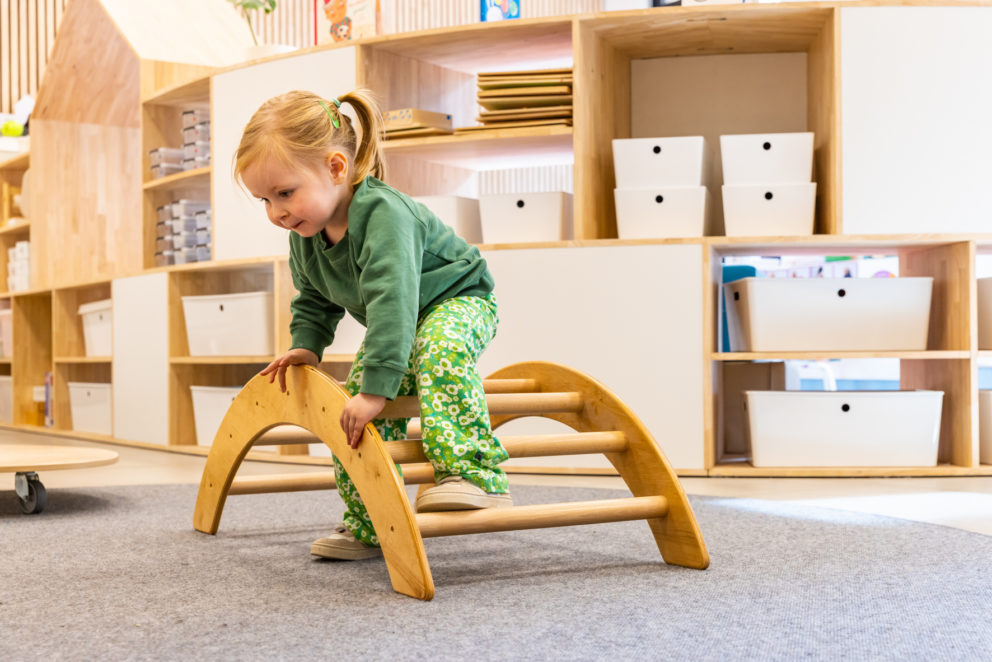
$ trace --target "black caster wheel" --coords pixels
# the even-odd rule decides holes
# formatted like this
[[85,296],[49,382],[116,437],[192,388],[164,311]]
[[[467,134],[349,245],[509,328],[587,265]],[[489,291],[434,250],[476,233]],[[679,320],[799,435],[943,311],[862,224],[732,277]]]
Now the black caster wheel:
[[15,475],[15,490],[20,503],[21,510],[25,514],[33,514],[42,512],[47,504],[47,491],[35,472],[22,472]]

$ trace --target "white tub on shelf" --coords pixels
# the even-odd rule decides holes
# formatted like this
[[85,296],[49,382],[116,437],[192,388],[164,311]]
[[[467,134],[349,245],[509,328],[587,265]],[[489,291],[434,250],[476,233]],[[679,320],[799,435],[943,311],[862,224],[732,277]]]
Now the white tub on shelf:
[[933,467],[937,462],[943,391],[810,392],[806,391],[746,391],[753,467]]
[[190,356],[268,356],[274,354],[273,327],[273,294],[269,290],[243,293],[190,296],[182,297]]
[[981,464],[992,464],[992,390],[981,390],[979,393],[979,429],[980,447],[979,456]]
[[85,355],[89,357],[107,357],[112,355],[112,299],[108,299],[80,305],[78,309],[78,314],[81,318],[83,328]]
[[211,446],[218,430],[231,404],[243,387],[190,386],[193,406],[196,441],[199,446]]
[[537,193],[481,195],[479,199],[483,242],[489,244],[570,240],[573,236],[573,195],[563,192],[542,192]]
[[709,168],[710,153],[704,137],[700,136],[673,137],[614,139],[612,143],[617,188],[649,188],[663,186],[691,187],[703,185]]
[[81,432],[86,432],[112,436],[112,384],[106,383],[68,382],[72,423],[72,429]]
[[722,189],[725,235],[729,237],[748,236],[805,236],[814,234],[816,183],[791,184],[724,185]]
[[710,232],[709,214],[712,206],[706,186],[686,187],[659,187],[651,189],[614,189],[617,220],[618,238],[623,239],[701,237]]
[[477,244],[482,242],[482,232],[479,201],[477,199],[458,196],[423,196],[413,197],[414,200],[423,204],[443,222],[452,228],[456,234],[467,242]]
[[0,423],[13,424],[13,394],[12,377],[9,375],[4,375],[0,377]]
[[930,276],[881,279],[788,279],[750,277],[724,284],[724,297],[727,313],[730,349],[734,352],[817,351],[926,351],[933,280]]
[[746,185],[797,184],[811,182],[814,134],[810,132],[795,133],[743,134],[720,136],[721,154],[724,185]]

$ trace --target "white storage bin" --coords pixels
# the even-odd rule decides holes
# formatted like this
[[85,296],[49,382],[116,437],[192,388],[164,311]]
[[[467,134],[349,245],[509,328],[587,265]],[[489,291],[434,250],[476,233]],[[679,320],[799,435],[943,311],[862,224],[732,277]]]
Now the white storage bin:
[[210,447],[231,404],[243,387],[190,386],[192,397],[195,430],[197,445]]
[[12,377],[8,375],[4,376],[0,376],[0,423],[13,424],[13,394]]
[[981,464],[992,464],[992,391],[988,390],[981,390],[979,393],[979,433],[980,443],[979,460]]
[[13,357],[12,318],[12,309],[0,309],[0,356],[8,358]]
[[874,279],[772,279],[751,277],[724,284],[724,292],[731,352],[814,351],[911,351],[926,350],[933,279],[929,277]]
[[910,467],[936,466],[937,460],[943,391],[814,392],[801,391],[746,391],[753,467],[851,467],[874,466]]
[[619,239],[698,237],[703,236],[712,230],[709,219],[712,206],[707,188],[702,186],[686,187],[666,187],[650,189],[614,189]]
[[85,356],[107,357],[112,355],[112,300],[107,299],[81,305],[78,310],[78,314],[82,318],[85,352]]
[[70,406],[72,421],[72,429],[78,431],[106,435],[112,435],[112,384],[103,383],[69,382]]
[[469,243],[477,244],[482,242],[482,232],[479,201],[475,199],[457,196],[419,196],[412,199],[423,204],[443,222],[451,227],[457,235]]
[[273,331],[273,296],[271,291],[254,292],[218,295],[183,296],[183,304],[190,356],[268,356],[274,354]]
[[482,195],[479,200],[483,239],[484,243],[507,243],[571,240],[573,236],[572,208],[572,195],[564,192],[545,192],[539,193]]
[[705,139],[701,136],[682,137],[614,139],[612,143],[617,188],[690,187],[703,185],[709,168],[710,154]]
[[810,183],[812,176],[812,168],[814,133],[787,133],[724,135],[720,137],[723,178],[723,185],[757,185]]
[[815,214],[816,183],[788,184],[733,186],[724,185],[722,188],[725,236],[804,236],[813,234]]
[[992,278],[982,278],[977,280],[978,316],[978,348],[981,350],[992,350]]

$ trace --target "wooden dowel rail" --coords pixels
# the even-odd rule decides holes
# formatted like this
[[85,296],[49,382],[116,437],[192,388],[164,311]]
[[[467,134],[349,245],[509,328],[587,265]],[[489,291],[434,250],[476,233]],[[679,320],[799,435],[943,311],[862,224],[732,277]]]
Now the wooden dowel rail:
[[[308,474],[275,474],[263,476],[242,476],[234,479],[228,492],[229,495],[257,494],[264,493],[310,491],[336,489],[336,483],[333,471]],[[403,480],[406,485],[434,483],[433,467],[428,463],[403,465]]]
[[[577,392],[553,392],[549,393],[512,393],[487,395],[486,399],[490,415],[507,415],[526,414],[539,415],[549,413],[559,413],[578,412],[583,406],[582,395]],[[419,402],[416,396],[401,396],[388,403],[379,416],[383,418],[407,418],[420,416]]]
[[[524,378],[508,378],[504,379],[483,379],[483,388],[485,393],[490,394],[523,393],[539,391],[539,385],[537,380]],[[344,387],[346,382],[338,381],[338,384]]]
[[662,496],[649,496],[606,500],[498,508],[470,511],[456,511],[429,513],[417,513],[416,518],[422,538],[527,529],[556,527],[657,518],[664,517],[668,512],[668,500]]

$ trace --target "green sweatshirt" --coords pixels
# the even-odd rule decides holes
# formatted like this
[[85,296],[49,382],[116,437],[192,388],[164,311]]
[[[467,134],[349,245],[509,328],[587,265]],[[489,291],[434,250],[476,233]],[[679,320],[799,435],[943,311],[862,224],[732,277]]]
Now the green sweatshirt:
[[395,398],[409,361],[418,319],[431,308],[448,299],[459,296],[487,296],[495,283],[479,250],[465,242],[426,207],[369,175],[356,188],[348,212],[348,228],[342,240],[331,246],[322,232],[308,239],[290,232],[290,266],[294,285],[300,293],[291,301],[292,348],[307,348],[320,357],[333,340],[335,329],[346,311],[366,327],[364,376],[360,392]]

